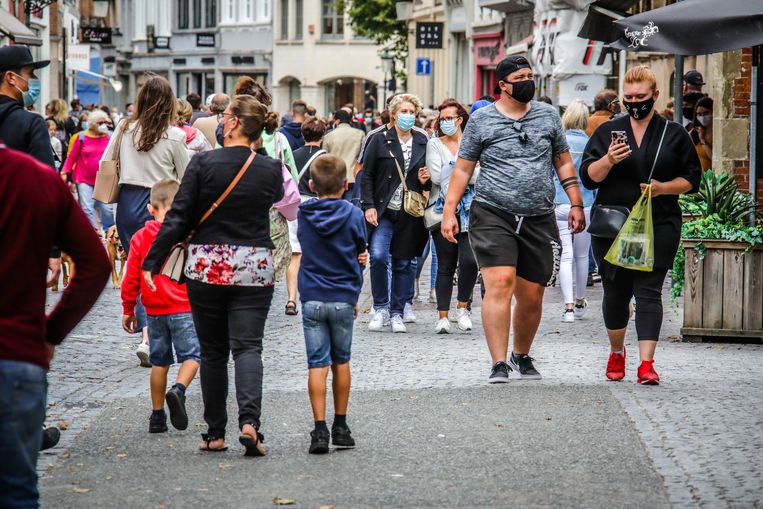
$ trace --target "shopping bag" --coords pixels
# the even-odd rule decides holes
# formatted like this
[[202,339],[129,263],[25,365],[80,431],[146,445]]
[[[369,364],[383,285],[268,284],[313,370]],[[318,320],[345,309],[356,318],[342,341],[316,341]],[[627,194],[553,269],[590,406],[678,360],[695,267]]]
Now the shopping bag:
[[651,185],[647,185],[606,255],[605,260],[613,265],[633,270],[652,272],[654,265],[654,234],[652,216]]

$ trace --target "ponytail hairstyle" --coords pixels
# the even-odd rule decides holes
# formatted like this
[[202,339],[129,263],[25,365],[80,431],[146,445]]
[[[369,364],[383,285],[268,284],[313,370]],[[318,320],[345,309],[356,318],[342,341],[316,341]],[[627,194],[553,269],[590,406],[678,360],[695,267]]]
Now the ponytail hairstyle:
[[260,84],[251,77],[249,76],[241,76],[236,83],[232,96],[234,97],[238,95],[249,95],[255,98],[259,102],[268,108],[272,103],[272,97],[268,91]]
[[136,101],[136,112],[128,121],[133,122],[140,128],[140,137],[136,144],[135,139],[136,131],[133,135],[133,142],[139,152],[149,152],[165,134],[169,127],[174,123],[176,116],[176,99],[169,82],[161,76],[152,75],[139,91]]

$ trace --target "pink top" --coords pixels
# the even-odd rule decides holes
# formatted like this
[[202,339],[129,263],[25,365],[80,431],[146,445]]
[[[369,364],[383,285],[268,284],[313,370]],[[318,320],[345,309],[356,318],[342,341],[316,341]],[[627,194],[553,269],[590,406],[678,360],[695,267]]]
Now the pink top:
[[62,173],[69,173],[73,171],[73,181],[76,183],[82,183],[94,186],[96,174],[99,168],[99,162],[109,142],[109,136],[92,137],[86,132],[83,142],[82,137],[79,133],[73,137],[72,146],[62,169]]

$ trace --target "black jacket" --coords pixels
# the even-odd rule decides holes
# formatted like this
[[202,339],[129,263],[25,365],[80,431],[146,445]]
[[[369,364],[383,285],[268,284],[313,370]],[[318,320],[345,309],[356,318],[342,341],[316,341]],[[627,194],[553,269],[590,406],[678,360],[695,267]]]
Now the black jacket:
[[[418,179],[418,169],[426,165],[426,156],[427,136],[417,130],[413,129],[412,152],[410,164],[406,172],[402,150],[396,129],[393,128],[372,137],[366,148],[364,159],[361,194],[361,206],[364,210],[376,208],[378,219],[383,216],[394,193],[401,182],[395,162],[395,158],[404,174],[408,190],[422,192],[431,187],[431,181],[423,186]],[[421,218],[413,218],[401,209],[400,216],[393,235],[391,253],[398,258],[410,259],[421,256],[429,236]],[[370,238],[373,232],[373,227],[367,224]]]
[[[269,212],[274,203],[283,198],[283,182],[281,163],[259,151],[250,167],[230,194],[199,228],[191,240],[194,244],[222,244],[273,248],[269,226]],[[201,217],[220,196],[237,174],[249,156],[250,150],[246,147],[229,147],[197,154],[188,165],[177,194],[157,236],[141,268],[158,273],[173,245],[183,240],[198,224]]]
[[[580,170],[582,183],[587,189],[598,189],[595,204],[625,206],[631,210],[641,195],[640,184],[646,183],[657,152],[660,140],[667,120],[662,116],[655,114],[647,128],[640,148],[636,145],[629,116],[622,116],[604,123],[596,129],[586,146]],[[676,122],[668,122],[666,134],[652,178],[660,182],[667,182],[681,176],[692,184],[691,194],[698,190],[701,173],[700,163],[694,146],[686,130]],[[652,211],[655,241],[655,268],[671,268],[679,244],[682,219],[677,196],[660,196],[652,199]],[[632,150],[632,155],[613,167],[605,179],[598,183],[591,179],[588,172],[590,164],[598,160],[606,154],[611,141],[611,130],[626,130],[629,145]],[[603,259],[613,240],[594,238],[592,242],[594,253],[597,259]]]
[[44,119],[39,115],[27,111],[12,97],[0,95],[0,138],[10,148],[30,155],[42,163],[55,168],[54,158],[47,126]]

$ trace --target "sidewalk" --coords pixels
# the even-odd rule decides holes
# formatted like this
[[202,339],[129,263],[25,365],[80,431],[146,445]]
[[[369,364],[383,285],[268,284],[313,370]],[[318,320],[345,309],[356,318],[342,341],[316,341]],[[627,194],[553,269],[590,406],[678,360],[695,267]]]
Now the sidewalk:
[[[763,481],[761,418],[763,383],[759,377],[763,347],[752,345],[713,345],[677,343],[681,310],[667,308],[657,359],[664,385],[652,389],[635,385],[636,358],[629,356],[627,380],[619,384],[602,381],[608,348],[600,315],[600,288],[591,291],[588,317],[573,324],[562,324],[559,289],[548,290],[543,319],[533,354],[545,380],[487,387],[490,363],[476,306],[474,332],[434,336],[435,307],[417,302],[418,323],[409,326],[410,334],[368,333],[366,314],[356,324],[353,365],[354,384],[349,421],[360,447],[316,458],[306,454],[311,426],[300,319],[283,316],[283,290],[278,289],[266,331],[263,427],[270,456],[258,459],[242,458],[232,405],[228,432],[230,451],[217,455],[196,452],[202,424],[199,387],[195,381],[189,390],[190,429],[157,437],[148,435],[148,371],[137,367],[131,338],[119,330],[117,292],[107,289],[96,309],[57,353],[50,379],[51,423],[63,417],[71,424],[58,447],[40,458],[42,500],[46,507],[145,507],[218,506],[273,507],[273,497],[295,498],[299,507],[572,507],[753,507],[762,503]],[[635,352],[635,339],[629,334],[630,351]]]

